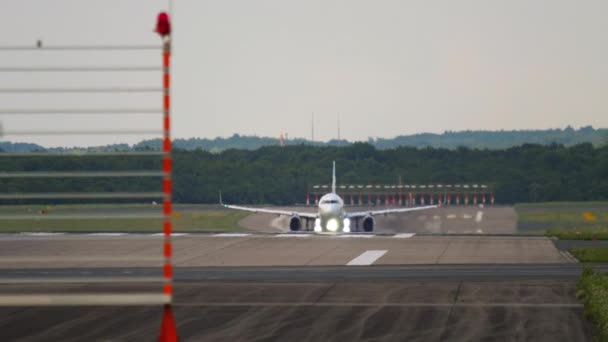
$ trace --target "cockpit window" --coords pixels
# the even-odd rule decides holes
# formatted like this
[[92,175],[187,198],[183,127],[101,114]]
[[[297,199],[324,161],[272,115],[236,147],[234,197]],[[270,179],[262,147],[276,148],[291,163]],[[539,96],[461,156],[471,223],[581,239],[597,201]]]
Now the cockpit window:
[[336,204],[339,202],[336,200],[325,200],[320,203],[322,204]]

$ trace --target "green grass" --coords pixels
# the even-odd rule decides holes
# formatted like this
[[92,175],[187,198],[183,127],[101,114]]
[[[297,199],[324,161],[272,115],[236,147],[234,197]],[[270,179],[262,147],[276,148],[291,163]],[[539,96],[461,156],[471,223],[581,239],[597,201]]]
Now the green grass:
[[525,203],[514,205],[518,215],[518,231],[522,233],[533,232],[540,233],[544,232],[550,236],[557,236],[561,238],[588,239],[592,239],[595,234],[595,238],[606,238],[606,233],[608,230],[608,202],[556,202],[552,203]]
[[568,251],[581,262],[608,262],[608,248],[604,247],[582,247],[580,248],[572,248]]
[[[518,212],[518,222],[526,222],[549,223],[556,226],[573,228],[577,226],[585,227],[590,226],[608,226],[608,212],[600,210],[573,210],[564,209],[560,210],[539,210]],[[596,220],[589,220],[584,217],[586,213],[591,214]]]
[[[67,232],[90,231],[153,231],[162,232],[163,218],[134,218],[122,217],[126,215],[140,215],[161,214],[162,206],[123,204],[105,205],[69,205],[47,206],[38,205],[18,206],[0,206],[0,228],[0,232],[42,232],[63,231]],[[238,222],[249,213],[221,209],[216,206],[202,205],[174,205],[173,226],[175,231],[235,231],[241,229]],[[24,216],[28,219],[1,219],[3,215],[13,215]],[[105,217],[101,219],[86,219],[91,215]],[[58,216],[76,216],[73,218],[53,218]],[[47,210],[43,215],[40,210]]]
[[608,228],[584,229],[577,229],[557,228],[546,230],[545,235],[549,237],[556,237],[563,240],[608,240]]
[[608,275],[595,271],[586,266],[577,284],[577,297],[584,302],[586,316],[595,323],[597,337],[599,341],[608,341]]
[[578,202],[543,202],[525,203],[521,203],[515,204],[515,209],[536,208],[547,208],[545,207],[554,208],[561,208],[594,207],[608,207],[608,201],[582,201]]

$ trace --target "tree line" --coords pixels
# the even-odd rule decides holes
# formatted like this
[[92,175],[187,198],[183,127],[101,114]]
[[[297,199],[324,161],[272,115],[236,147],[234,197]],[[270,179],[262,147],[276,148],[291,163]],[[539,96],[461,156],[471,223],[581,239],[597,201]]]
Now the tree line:
[[[403,135],[392,138],[368,138],[367,143],[379,149],[390,149],[400,147],[416,147],[423,148],[428,147],[454,149],[461,147],[484,149],[503,149],[528,143],[547,145],[554,143],[567,146],[585,143],[590,143],[597,147],[608,143],[608,129],[595,129],[590,126],[574,129],[569,126],[563,129],[529,130],[473,131],[461,131],[457,132],[447,131],[441,134],[425,133],[410,135]],[[253,150],[267,146],[275,146],[280,144],[279,138],[248,136],[235,134],[228,138],[217,137],[212,139],[204,138],[174,139],[173,143],[176,148],[188,150],[203,149],[216,153],[229,149],[242,149]],[[42,150],[54,152],[85,151],[110,151],[119,150],[124,151],[148,149],[157,150],[162,149],[162,139],[148,139],[134,145],[124,144],[117,144],[91,147],[51,148],[46,148],[37,144],[25,143],[0,142],[0,150],[12,152],[24,152]],[[284,139],[284,145],[339,146],[347,146],[354,143],[346,140],[312,141],[301,138]]]
[[[220,189],[226,202],[282,205],[304,202],[307,189],[312,184],[329,184],[331,180],[331,161],[336,160],[338,184],[394,184],[400,179],[405,184],[441,183],[445,184],[484,183],[494,185],[497,202],[504,203],[547,201],[573,201],[608,200],[608,146],[596,147],[589,143],[567,146],[553,144],[548,146],[531,144],[501,150],[458,148],[453,150],[447,149],[403,147],[380,150],[367,143],[355,143],[344,147],[298,145],[281,147],[271,146],[253,150],[229,149],[216,154],[203,150],[175,150],[173,154],[174,173],[173,200],[177,203],[217,203]],[[55,157],[46,156],[2,158],[1,172],[21,171],[160,170],[162,161],[157,157],[143,156],[93,156]],[[26,179],[0,178],[0,190],[5,193],[35,192],[118,191],[160,191],[160,178],[60,178]]]

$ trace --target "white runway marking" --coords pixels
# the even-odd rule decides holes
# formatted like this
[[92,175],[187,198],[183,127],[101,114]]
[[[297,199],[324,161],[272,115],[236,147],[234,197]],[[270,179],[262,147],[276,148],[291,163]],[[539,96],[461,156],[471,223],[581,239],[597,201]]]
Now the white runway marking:
[[483,230],[482,229],[478,229],[477,228],[476,233],[481,234],[483,233]]
[[363,252],[363,253],[346,264],[348,266],[359,266],[370,265],[372,264],[381,257],[388,251],[386,250],[370,250]]
[[212,235],[215,237],[242,237],[249,236],[252,234],[246,233],[220,233]]
[[463,219],[471,219],[472,217],[472,215],[464,214],[463,215]]
[[128,234],[126,233],[89,233],[85,235],[96,236],[123,236]]
[[371,238],[375,236],[376,235],[368,234],[345,234],[341,235],[337,235],[337,237],[342,238]]
[[482,211],[478,211],[476,215],[475,220],[476,222],[480,222],[482,221],[483,213]]
[[153,293],[147,294],[122,293],[112,294],[89,293],[87,294],[22,294],[0,295],[0,306],[52,306],[57,305],[61,306],[84,305],[144,305],[157,305],[171,303],[171,296],[162,294],[157,294]]
[[[174,237],[189,235],[186,233],[172,233],[171,236]],[[162,236],[160,237],[164,236],[164,233],[153,233],[155,234],[151,234],[151,236]]]
[[456,217],[456,215],[452,214],[446,216],[448,220],[449,219],[455,219]]
[[397,234],[392,237],[396,238],[410,238],[416,235],[414,234],[416,233],[399,233],[401,234]]
[[434,215],[433,218],[435,220],[439,220],[441,217],[438,215]]
[[52,236],[59,235],[63,235],[66,233],[62,233],[44,232],[22,232],[24,233],[20,233],[20,235],[35,236]]
[[274,236],[277,237],[294,237],[303,238],[312,236],[314,234],[298,233],[283,233],[285,234],[279,234]]

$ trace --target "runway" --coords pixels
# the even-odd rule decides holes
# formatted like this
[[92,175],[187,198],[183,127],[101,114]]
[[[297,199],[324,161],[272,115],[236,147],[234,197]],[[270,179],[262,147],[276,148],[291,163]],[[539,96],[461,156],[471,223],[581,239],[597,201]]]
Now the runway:
[[[424,236],[403,233],[375,235],[345,235],[221,233],[217,234],[177,234],[174,238],[174,307],[179,332],[183,341],[345,341],[404,341],[522,340],[551,341],[591,340],[592,330],[575,295],[575,282],[583,267],[547,238],[514,236]],[[4,234],[0,236],[0,333],[6,340],[47,341],[118,340],[135,341],[157,339],[162,308],[158,302],[125,305],[120,300],[131,298],[135,301],[148,295],[160,295],[162,287],[161,252],[162,236],[150,234]],[[69,302],[82,297],[115,299],[103,306]],[[37,304],[42,297],[45,306],[9,305],[11,300],[33,298]],[[601,270],[608,270],[608,265],[597,265]]]
[[[376,221],[375,232],[383,234],[398,233],[439,234],[512,234],[517,233],[517,213],[512,206],[474,206],[449,206],[417,212],[405,213],[390,215],[379,215],[375,217]],[[258,232],[286,232],[289,225],[289,217],[282,217],[274,215],[257,213],[247,216],[239,222],[240,226],[246,230]],[[386,207],[383,206],[374,207],[364,206],[348,206],[344,209],[348,212],[374,210]],[[299,211],[316,212],[316,207],[276,207],[276,209],[291,211]]]
[[[175,284],[175,313],[180,337],[185,341],[402,341],[530,340],[539,341],[580,341],[591,340],[592,329],[583,317],[583,307],[576,301],[574,281],[444,281],[417,281],[411,280],[389,281],[292,281],[285,282],[228,281],[180,282]],[[42,341],[87,341],[108,340],[135,341],[156,339],[160,327],[161,307],[157,306],[102,306],[0,307],[0,330],[5,340]],[[45,291],[55,293],[109,293],[126,290],[135,293],[159,289],[157,284],[56,284],[44,286]],[[18,294],[29,293],[40,285],[14,284],[0,286],[5,293]]]
[[[346,267],[320,266],[276,267],[176,267],[174,273],[174,280],[183,282],[210,281],[227,281],[288,282],[292,281],[309,282],[370,281],[434,281],[438,280],[455,281],[554,280],[575,281],[584,267],[579,264],[507,264],[503,265],[487,264],[478,265],[434,265]],[[162,281],[162,271],[156,267],[141,267],[137,268],[113,267],[114,268],[14,269],[0,269],[0,284],[53,284],[121,282],[140,283],[147,282],[152,283]],[[595,269],[608,272],[608,264],[594,264]]]
[[[577,261],[565,251],[558,250],[550,238],[541,237],[509,236],[417,236],[413,234],[371,235],[358,234],[338,235],[292,234],[263,234],[223,233],[181,235],[173,237],[174,253],[173,262],[176,267],[272,266],[340,266],[359,261],[361,265],[466,264],[503,264],[572,263]],[[94,235],[80,234],[48,235],[8,235],[0,235],[0,269],[115,267],[159,267],[162,261],[161,250],[162,236],[146,235]]]

